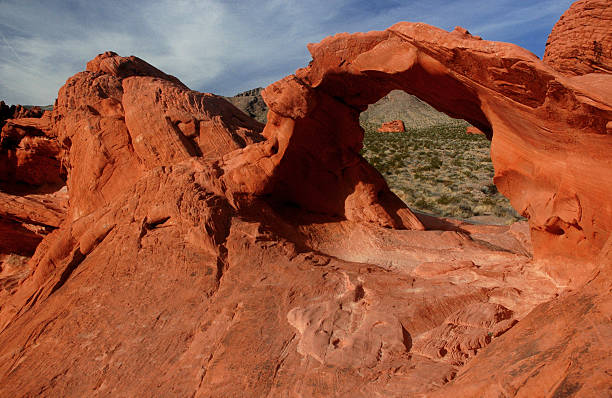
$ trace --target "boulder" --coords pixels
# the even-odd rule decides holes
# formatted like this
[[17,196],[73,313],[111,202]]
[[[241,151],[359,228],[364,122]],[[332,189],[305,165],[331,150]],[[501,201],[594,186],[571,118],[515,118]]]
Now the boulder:
[[393,132],[406,132],[405,127],[403,121],[399,120],[393,120],[395,121],[386,122],[381,125],[381,126],[377,131],[382,133]]

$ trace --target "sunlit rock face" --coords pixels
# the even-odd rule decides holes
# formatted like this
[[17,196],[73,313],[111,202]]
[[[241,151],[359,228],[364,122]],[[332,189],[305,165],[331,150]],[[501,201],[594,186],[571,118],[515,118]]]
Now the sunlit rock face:
[[[3,237],[32,225],[46,225],[26,253],[18,253],[19,243],[3,245],[0,257],[0,396],[193,396],[197,397],[546,396],[608,396],[610,381],[611,299],[612,218],[610,181],[612,141],[605,128],[612,118],[611,102],[601,88],[610,81],[601,77],[595,90],[589,81],[566,78],[525,50],[509,44],[484,41],[459,28],[450,33],[424,24],[399,23],[382,32],[337,35],[308,46],[314,59],[309,66],[267,87],[262,93],[270,109],[265,128],[219,96],[195,92],[137,57],[121,57],[111,52],[99,55],[61,88],[53,112],[36,123],[18,118],[4,135],[21,137],[1,161],[20,170],[22,181],[5,179],[0,210]],[[411,212],[388,188],[382,176],[358,155],[363,139],[358,114],[394,88],[413,94],[453,117],[462,118],[491,138],[496,185],[530,221],[509,226],[474,225]],[[36,160],[48,153],[47,164]]]
[[[612,140],[606,126],[612,117],[609,97],[601,87],[611,87],[610,75],[600,76],[597,90],[589,90],[589,81],[574,81],[554,71],[531,53],[511,44],[486,42],[459,28],[450,33],[424,24],[399,23],[385,31],[351,35],[341,34],[308,46],[314,58],[309,66],[268,87],[263,93],[271,108],[264,134],[279,143],[278,152],[268,158],[279,164],[274,174],[262,176],[269,181],[267,189],[280,191],[291,200],[314,210],[339,213],[352,220],[363,220],[385,226],[418,228],[418,224],[406,217],[402,218],[394,206],[387,204],[387,188],[356,153],[362,141],[357,118],[359,112],[392,90],[399,89],[418,96],[453,117],[462,118],[492,137],[491,156],[496,171],[494,182],[520,213],[529,218],[536,257],[540,259],[561,257],[590,262],[601,250],[612,231],[612,207],[604,199],[612,196],[612,185],[599,183],[612,178],[612,164],[609,156]],[[321,200],[322,192],[336,192],[330,195]],[[297,173],[302,178],[292,178]]]
[[603,73],[608,74],[612,73],[612,8],[609,0],[581,0],[575,2],[561,17],[549,35],[543,60],[555,69],[565,74],[573,76],[579,76],[592,73]]

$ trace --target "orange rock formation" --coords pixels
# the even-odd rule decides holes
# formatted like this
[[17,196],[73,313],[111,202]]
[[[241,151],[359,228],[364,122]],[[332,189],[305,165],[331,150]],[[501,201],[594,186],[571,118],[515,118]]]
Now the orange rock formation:
[[[612,184],[612,137],[606,131],[612,115],[609,74],[578,80],[562,75],[525,50],[509,44],[484,41],[459,28],[450,33],[424,24],[400,23],[382,32],[340,34],[308,47],[314,59],[308,67],[267,87],[262,94],[270,108],[265,128],[219,96],[191,91],[183,83],[137,58],[102,53],[61,87],[54,110],[35,122],[29,119],[9,120],[3,130],[0,160],[3,189],[0,213],[2,237],[46,227],[21,254],[19,239],[0,248],[0,396],[191,396],[200,397],[441,396],[610,396],[612,283]],[[454,117],[463,118],[491,137],[496,185],[530,221],[509,226],[474,225],[411,212],[389,189],[381,175],[359,155],[363,137],[358,113],[393,89],[406,90]]]
[[379,129],[378,128],[378,132],[405,132],[405,126],[402,120],[395,120],[393,121],[383,123]]
[[581,0],[573,3],[555,26],[549,36],[543,60],[557,70],[565,74],[576,76],[592,73],[612,73],[612,6],[609,0]]

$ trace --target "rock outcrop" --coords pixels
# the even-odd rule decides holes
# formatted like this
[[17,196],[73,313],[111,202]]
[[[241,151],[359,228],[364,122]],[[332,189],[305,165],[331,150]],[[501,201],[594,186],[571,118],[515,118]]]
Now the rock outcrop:
[[[338,35],[308,46],[314,59],[309,66],[266,88],[262,94],[270,108],[265,128],[219,96],[195,92],[137,57],[122,57],[110,52],[99,55],[62,87],[47,126],[37,125],[44,135],[29,134],[24,119],[11,122],[11,137],[21,137],[15,151],[26,150],[29,137],[56,142],[60,179],[66,182],[67,203],[55,213],[56,227],[41,240],[33,253],[0,252],[0,396],[313,396],[609,396],[612,327],[609,322],[612,255],[612,208],[608,205],[612,141],[605,128],[612,118],[612,100],[606,97],[604,77],[592,91],[592,81],[568,79],[516,45],[483,41],[458,28],[450,33],[423,24],[399,23],[385,31]],[[496,185],[530,221],[509,226],[476,225],[411,212],[388,188],[382,176],[358,155],[363,137],[358,113],[393,89],[402,89],[491,135]],[[14,213],[44,214],[32,195],[10,192]],[[35,161],[22,163],[22,179],[33,185]]]
[[555,69],[567,75],[577,76],[592,73],[612,73],[612,6],[609,0],[581,0],[575,2],[561,17],[553,29],[548,39],[543,60]]
[[[39,266],[40,258],[35,255],[28,265],[30,271],[19,270],[0,278],[14,290],[17,275],[22,278],[32,271],[37,282],[30,284],[37,289],[39,284],[56,265],[53,259],[55,247],[70,247],[71,241],[60,227],[70,230],[73,219],[80,219],[111,202],[150,169],[194,156],[204,159],[217,159],[232,150],[261,140],[262,125],[250,119],[220,97],[189,91],[178,79],[167,75],[136,57],[125,58],[106,52],[90,62],[87,71],[76,75],[61,89],[53,112],[47,112],[40,118],[7,119],[0,138],[0,229],[3,238],[0,242],[0,270],[17,268],[7,266],[16,255],[27,258],[33,255],[36,248],[43,253],[45,265]],[[55,246],[40,241],[49,234],[50,241],[60,240]],[[0,312],[8,310],[5,305]]]
[[[612,194],[612,186],[599,184],[612,178],[609,154],[612,143],[606,125],[612,118],[610,99],[603,87],[610,87],[612,79],[600,75],[599,90],[591,90],[589,82],[569,80],[551,69],[532,54],[512,44],[487,42],[473,37],[459,29],[451,33],[422,24],[400,23],[383,32],[352,35],[341,34],[309,46],[313,59],[309,66],[265,89],[263,94],[271,109],[263,135],[278,142],[278,151],[265,157],[278,165],[276,173],[254,170],[247,180],[263,179],[259,193],[270,192],[314,211],[344,214],[348,219],[373,222],[383,226],[419,228],[411,217],[400,215],[391,204],[384,182],[358,156],[362,132],[358,125],[358,113],[392,89],[402,89],[421,98],[452,116],[462,118],[492,138],[491,156],[496,172],[494,180],[499,189],[521,214],[529,218],[536,257],[540,259],[560,257],[588,263],[601,251],[612,231],[612,207],[600,205]],[[585,266],[584,277],[593,269]]]
[[51,116],[48,111],[43,117],[35,118],[7,119],[0,134],[0,229],[2,238],[0,242],[0,254],[17,254],[23,256],[31,256],[44,236],[60,226],[68,200],[66,190],[61,188],[65,185],[65,171],[61,163],[61,147],[51,128]]
[[12,117],[14,112],[14,108],[7,105],[6,105],[4,101],[0,101],[0,128],[4,125],[4,121]]
[[379,129],[377,131],[382,133],[391,132],[405,132],[406,130],[403,121],[399,120],[396,120],[392,121],[383,123]]
[[51,113],[46,113],[45,117],[37,118],[31,118],[11,119],[7,120],[0,134],[0,181],[8,183],[20,183],[38,186],[45,184],[63,184],[63,170],[61,170],[60,157],[61,148],[51,128]]
[[4,124],[7,119],[20,118],[39,118],[43,116],[44,112],[42,108],[37,106],[27,108],[21,105],[13,105],[9,106],[4,103],[4,101],[0,101],[0,128],[4,127]]
[[263,126],[240,112],[225,100],[212,94],[198,93],[189,90],[179,80],[160,71],[136,57],[120,57],[113,53],[104,53],[88,63],[87,71],[76,75],[60,90],[53,114],[58,139],[69,147],[63,163],[72,171],[68,174],[67,185],[72,197],[70,209],[72,219],[80,218],[105,205],[152,168],[177,162],[195,156],[210,160],[217,159],[234,150],[263,139],[259,133]]

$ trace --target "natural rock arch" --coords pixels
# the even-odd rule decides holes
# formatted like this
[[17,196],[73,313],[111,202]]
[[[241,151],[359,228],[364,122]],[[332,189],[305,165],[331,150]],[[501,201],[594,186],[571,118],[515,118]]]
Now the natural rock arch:
[[[44,135],[62,145],[58,155],[67,171],[68,209],[41,216],[58,227],[41,241],[29,264],[30,272],[11,290],[0,289],[0,357],[1,395],[83,396],[92,394],[221,396],[358,395],[499,396],[601,395],[609,385],[609,349],[600,337],[610,335],[610,203],[610,136],[604,134],[611,116],[605,75],[595,88],[558,74],[529,53],[510,45],[480,41],[460,31],[451,34],[419,24],[399,24],[385,32],[336,36],[311,47],[314,59],[311,66],[268,88],[265,95],[272,108],[262,142],[261,127],[218,96],[190,91],[183,84],[135,57],[122,58],[110,52],[100,55],[62,87]],[[346,242],[357,256],[345,260],[328,250],[302,246],[301,232],[258,197],[268,195],[301,204],[305,208],[387,226],[422,228],[419,220],[391,195],[381,177],[357,155],[361,140],[356,114],[390,87],[400,86],[425,97],[406,81],[425,90],[435,85],[428,102],[492,131],[498,186],[529,214],[539,258],[549,258],[556,247],[562,256],[601,261],[598,275],[570,292],[518,250],[492,249],[475,235],[435,231],[395,231],[337,219],[333,226],[309,225],[319,243],[343,235],[327,247]],[[460,369],[430,356],[440,352],[448,361],[470,357],[479,353]],[[375,247],[385,240],[405,247],[387,245],[369,257],[367,239]],[[463,89],[453,101],[442,90],[449,85]],[[403,269],[392,270],[385,261],[406,258]],[[590,270],[574,260],[561,263],[577,265],[574,276]],[[489,233],[494,243],[511,236],[507,234]],[[501,336],[485,350],[490,331]],[[55,203],[46,196],[38,204]]]
[[[612,118],[612,110],[604,93],[596,91],[555,71],[530,52],[511,44],[484,41],[459,27],[450,33],[424,24],[401,22],[384,31],[352,34],[339,34],[308,46],[313,58],[308,66],[266,88],[262,93],[270,109],[264,134],[269,140],[228,157],[223,178],[238,191],[283,197],[312,211],[341,215],[351,220],[371,222],[388,227],[422,229],[422,224],[389,190],[381,176],[359,156],[363,132],[359,125],[359,113],[393,89],[400,89],[417,96],[450,116],[464,119],[492,137],[491,156],[496,171],[494,181],[518,212],[529,218],[536,259],[568,257],[590,261],[594,259],[608,240],[612,226],[612,206],[604,200],[612,196],[612,185],[600,183],[610,179],[612,139],[606,132],[606,125]],[[603,85],[612,83],[604,78]]]

